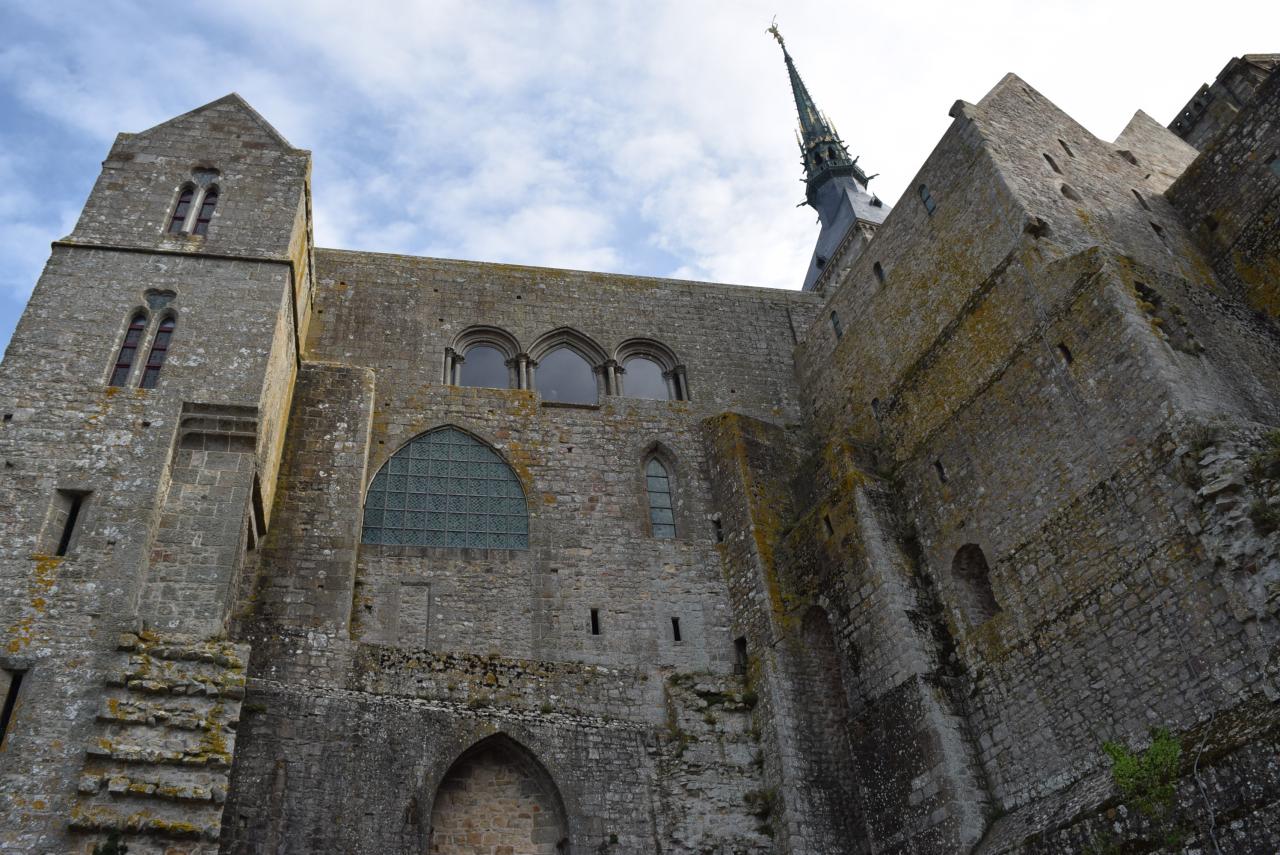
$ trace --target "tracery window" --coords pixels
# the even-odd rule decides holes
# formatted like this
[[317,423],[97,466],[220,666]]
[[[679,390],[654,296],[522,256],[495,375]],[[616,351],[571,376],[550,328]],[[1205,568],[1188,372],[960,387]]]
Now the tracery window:
[[109,380],[109,386],[123,386],[127,384],[146,325],[147,317],[145,312],[139,310],[133,316],[128,327]]
[[646,486],[652,535],[656,538],[671,539],[676,536],[672,498],[671,480],[667,468],[655,457],[651,457],[645,466]]
[[174,317],[170,317],[162,321],[158,328],[139,384],[139,388],[153,388],[157,385],[161,369],[165,361],[176,324]]
[[362,541],[371,544],[474,548],[528,549],[528,509],[523,490],[513,470],[492,448],[461,430],[447,425],[421,434],[393,454],[373,478],[366,497]]

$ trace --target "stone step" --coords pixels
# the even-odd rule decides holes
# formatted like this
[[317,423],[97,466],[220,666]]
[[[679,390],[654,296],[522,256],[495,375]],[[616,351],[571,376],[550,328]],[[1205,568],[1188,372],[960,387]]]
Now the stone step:
[[198,778],[165,776],[162,769],[149,769],[113,768],[87,771],[80,776],[77,789],[82,796],[94,796],[104,793],[114,796],[127,796],[186,802],[205,802],[220,806],[225,800],[228,777],[222,773],[212,773]]
[[188,809],[177,815],[171,816],[147,806],[131,804],[111,805],[99,803],[81,803],[74,806],[69,824],[72,830],[82,832],[107,832],[116,831],[126,834],[140,834],[154,837],[181,840],[198,840],[217,842],[220,837],[220,810],[209,812],[208,817],[197,817]]
[[190,696],[191,700],[180,703],[152,703],[139,697],[137,693],[125,692],[122,697],[106,697],[101,702],[95,718],[107,725],[140,725],[165,727],[183,730],[205,730],[213,726],[224,726],[234,728],[238,721],[237,712],[209,697],[197,698]]

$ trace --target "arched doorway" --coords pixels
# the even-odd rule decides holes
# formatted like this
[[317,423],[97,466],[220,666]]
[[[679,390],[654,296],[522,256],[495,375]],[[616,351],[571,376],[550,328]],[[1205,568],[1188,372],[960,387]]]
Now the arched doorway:
[[430,854],[435,855],[566,855],[569,851],[567,822],[563,802],[549,774],[526,749],[504,735],[495,735],[475,744],[456,760],[439,785],[431,815]]

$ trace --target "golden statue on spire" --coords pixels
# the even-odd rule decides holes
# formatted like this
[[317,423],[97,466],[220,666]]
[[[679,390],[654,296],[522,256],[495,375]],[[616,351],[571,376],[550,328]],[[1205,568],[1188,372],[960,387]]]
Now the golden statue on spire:
[[785,45],[783,37],[781,35],[776,23],[776,16],[774,16],[771,26],[766,31],[771,34],[783,48],[785,51]]

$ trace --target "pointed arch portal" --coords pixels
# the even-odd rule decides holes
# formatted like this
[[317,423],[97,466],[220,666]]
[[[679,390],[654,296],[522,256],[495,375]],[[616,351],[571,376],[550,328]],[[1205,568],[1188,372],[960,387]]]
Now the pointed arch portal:
[[506,736],[500,734],[482,740],[462,754],[445,775],[438,788],[431,815],[430,854],[437,855],[563,855],[569,852],[568,829],[563,801],[549,774],[527,750]]

